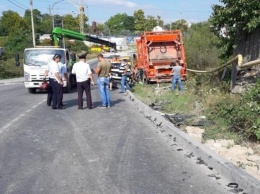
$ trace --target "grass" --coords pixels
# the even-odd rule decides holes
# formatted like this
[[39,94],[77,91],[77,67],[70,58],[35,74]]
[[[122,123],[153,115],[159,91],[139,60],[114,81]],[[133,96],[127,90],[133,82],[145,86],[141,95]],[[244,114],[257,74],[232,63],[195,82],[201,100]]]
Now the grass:
[[18,77],[22,77],[23,75],[23,67],[21,64],[19,67],[15,66],[14,57],[13,59],[9,59],[6,61],[2,61],[1,59],[0,64],[0,79],[5,79]]
[[148,84],[150,85],[142,84],[136,84],[133,88],[135,95],[141,100],[148,105],[154,102],[162,102],[164,111],[166,113],[174,113],[178,112],[182,113],[187,114],[193,111],[194,109],[194,105],[197,97],[188,91],[181,92],[176,89],[173,91],[170,90],[170,83],[166,84],[166,83],[160,85],[160,89],[158,89],[156,84]]
[[[226,101],[226,99],[230,99],[230,94],[221,91],[220,87],[207,83],[198,85],[198,83],[195,78],[191,78],[183,83],[184,87],[184,92],[182,93],[178,91],[178,88],[173,91],[173,92],[169,89],[162,89],[158,90],[156,84],[138,84],[134,85],[133,90],[134,94],[142,101],[148,105],[154,102],[163,102],[163,108],[162,112],[167,113],[180,113],[189,115],[191,114],[199,116],[207,116],[208,119],[215,104],[220,101]],[[233,139],[237,143],[241,143],[244,139],[237,133],[231,131],[224,118],[214,118],[214,125],[204,126],[205,131],[203,135],[204,141],[208,139]],[[160,84],[160,88],[166,88],[170,86],[170,83]],[[185,124],[189,124],[188,120]]]

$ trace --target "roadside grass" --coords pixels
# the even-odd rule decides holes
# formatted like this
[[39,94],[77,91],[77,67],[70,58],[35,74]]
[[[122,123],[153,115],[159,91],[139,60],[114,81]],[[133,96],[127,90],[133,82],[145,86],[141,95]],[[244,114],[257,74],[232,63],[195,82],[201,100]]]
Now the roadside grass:
[[13,59],[9,59],[5,61],[1,60],[0,61],[0,79],[6,79],[18,77],[22,77],[23,75],[23,66],[21,65],[17,67],[15,64],[15,62],[14,57]]
[[[257,142],[258,141],[256,137],[259,133],[260,130],[258,122],[253,123],[260,111],[260,107],[254,104],[253,110],[252,108],[252,104],[247,105],[249,101],[242,100],[244,95],[232,95],[228,92],[229,88],[229,82],[216,82],[210,78],[204,78],[192,77],[184,83],[184,92],[180,93],[177,87],[173,92],[168,89],[158,89],[156,84],[138,84],[134,85],[133,90],[134,94],[142,101],[148,105],[158,102],[164,102],[162,112],[167,113],[178,113],[201,116],[205,116],[215,124],[211,125],[207,125],[203,126],[204,131],[203,138],[205,142],[208,139],[233,139],[236,143],[240,144],[244,142],[252,140]],[[159,88],[166,88],[170,86],[170,83],[166,84],[161,84]],[[255,90],[250,96],[257,96],[259,90]],[[250,126],[250,122],[255,125]]]
[[156,84],[141,84],[139,83],[134,85],[133,90],[136,96],[146,104],[149,105],[152,103],[162,103],[163,111],[165,113],[182,113],[187,114],[193,111],[197,97],[187,90],[188,91],[180,92],[177,87],[174,91],[169,90],[171,85],[170,83],[164,83],[160,84],[160,89],[159,87],[158,89]]

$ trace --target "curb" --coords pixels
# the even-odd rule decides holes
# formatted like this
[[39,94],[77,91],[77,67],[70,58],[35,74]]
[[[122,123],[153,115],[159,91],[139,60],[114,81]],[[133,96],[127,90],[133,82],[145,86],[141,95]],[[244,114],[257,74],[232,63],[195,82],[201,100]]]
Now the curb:
[[209,168],[214,168],[220,174],[229,180],[233,183],[236,183],[240,186],[238,187],[243,189],[243,193],[259,194],[260,190],[260,181],[252,176],[248,174],[244,171],[227,160],[221,157],[213,151],[201,143],[194,140],[187,134],[177,128],[163,116],[155,111],[135,97],[132,92],[128,91],[126,94],[126,96],[138,109],[141,114],[142,114],[152,122],[158,127],[162,129],[179,143],[187,148],[194,153],[197,158],[199,157]]

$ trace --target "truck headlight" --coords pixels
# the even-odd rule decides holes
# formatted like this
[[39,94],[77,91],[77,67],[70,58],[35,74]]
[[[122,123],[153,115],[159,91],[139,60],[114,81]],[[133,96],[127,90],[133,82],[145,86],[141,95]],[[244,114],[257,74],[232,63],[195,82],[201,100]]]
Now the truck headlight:
[[30,77],[30,74],[24,71],[24,77],[25,81],[29,81]]

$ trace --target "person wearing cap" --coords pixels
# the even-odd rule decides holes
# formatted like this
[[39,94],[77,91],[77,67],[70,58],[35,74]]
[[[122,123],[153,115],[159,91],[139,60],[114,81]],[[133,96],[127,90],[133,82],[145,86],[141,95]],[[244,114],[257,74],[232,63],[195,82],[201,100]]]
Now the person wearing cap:
[[[65,64],[64,64],[60,62],[58,62],[59,69],[59,73],[61,79],[62,78],[64,77],[68,82],[68,77],[67,70]],[[50,106],[51,106],[52,102],[53,92],[53,88],[52,90],[51,84],[48,84],[47,93],[48,94],[47,97],[47,105]],[[50,77],[51,64],[52,64],[54,60],[55,62],[54,58],[53,61],[49,62],[47,66],[48,66],[48,68],[45,72],[44,77],[45,80],[47,76]],[[62,104],[63,98],[63,85],[60,85],[61,88],[59,97],[61,98],[60,101],[61,102],[60,106],[64,106],[63,102]]]
[[101,98],[101,102],[102,104],[98,107],[101,109],[105,109],[110,107],[110,99],[109,80],[109,76],[111,69],[111,64],[108,60],[104,59],[104,58],[102,54],[98,54],[97,58],[99,62],[96,69],[93,70],[94,73],[98,74],[98,78],[97,80],[99,93]]
[[83,52],[78,55],[79,61],[73,65],[72,72],[74,74],[76,74],[77,85],[78,99],[78,109],[81,110],[83,109],[83,93],[85,90],[87,107],[89,109],[92,109],[92,105],[91,88],[90,84],[93,85],[94,85],[94,80],[93,78],[91,69],[89,64],[87,63],[86,62],[86,57],[87,53],[85,52]]
[[[52,61],[48,64],[49,70],[48,69],[49,81],[53,92],[52,99],[52,109],[63,109],[63,107],[61,105],[61,85],[63,85],[62,79],[60,76],[60,68],[58,63],[61,61],[61,55],[59,54],[55,54]],[[47,102],[48,104],[48,101]]]

